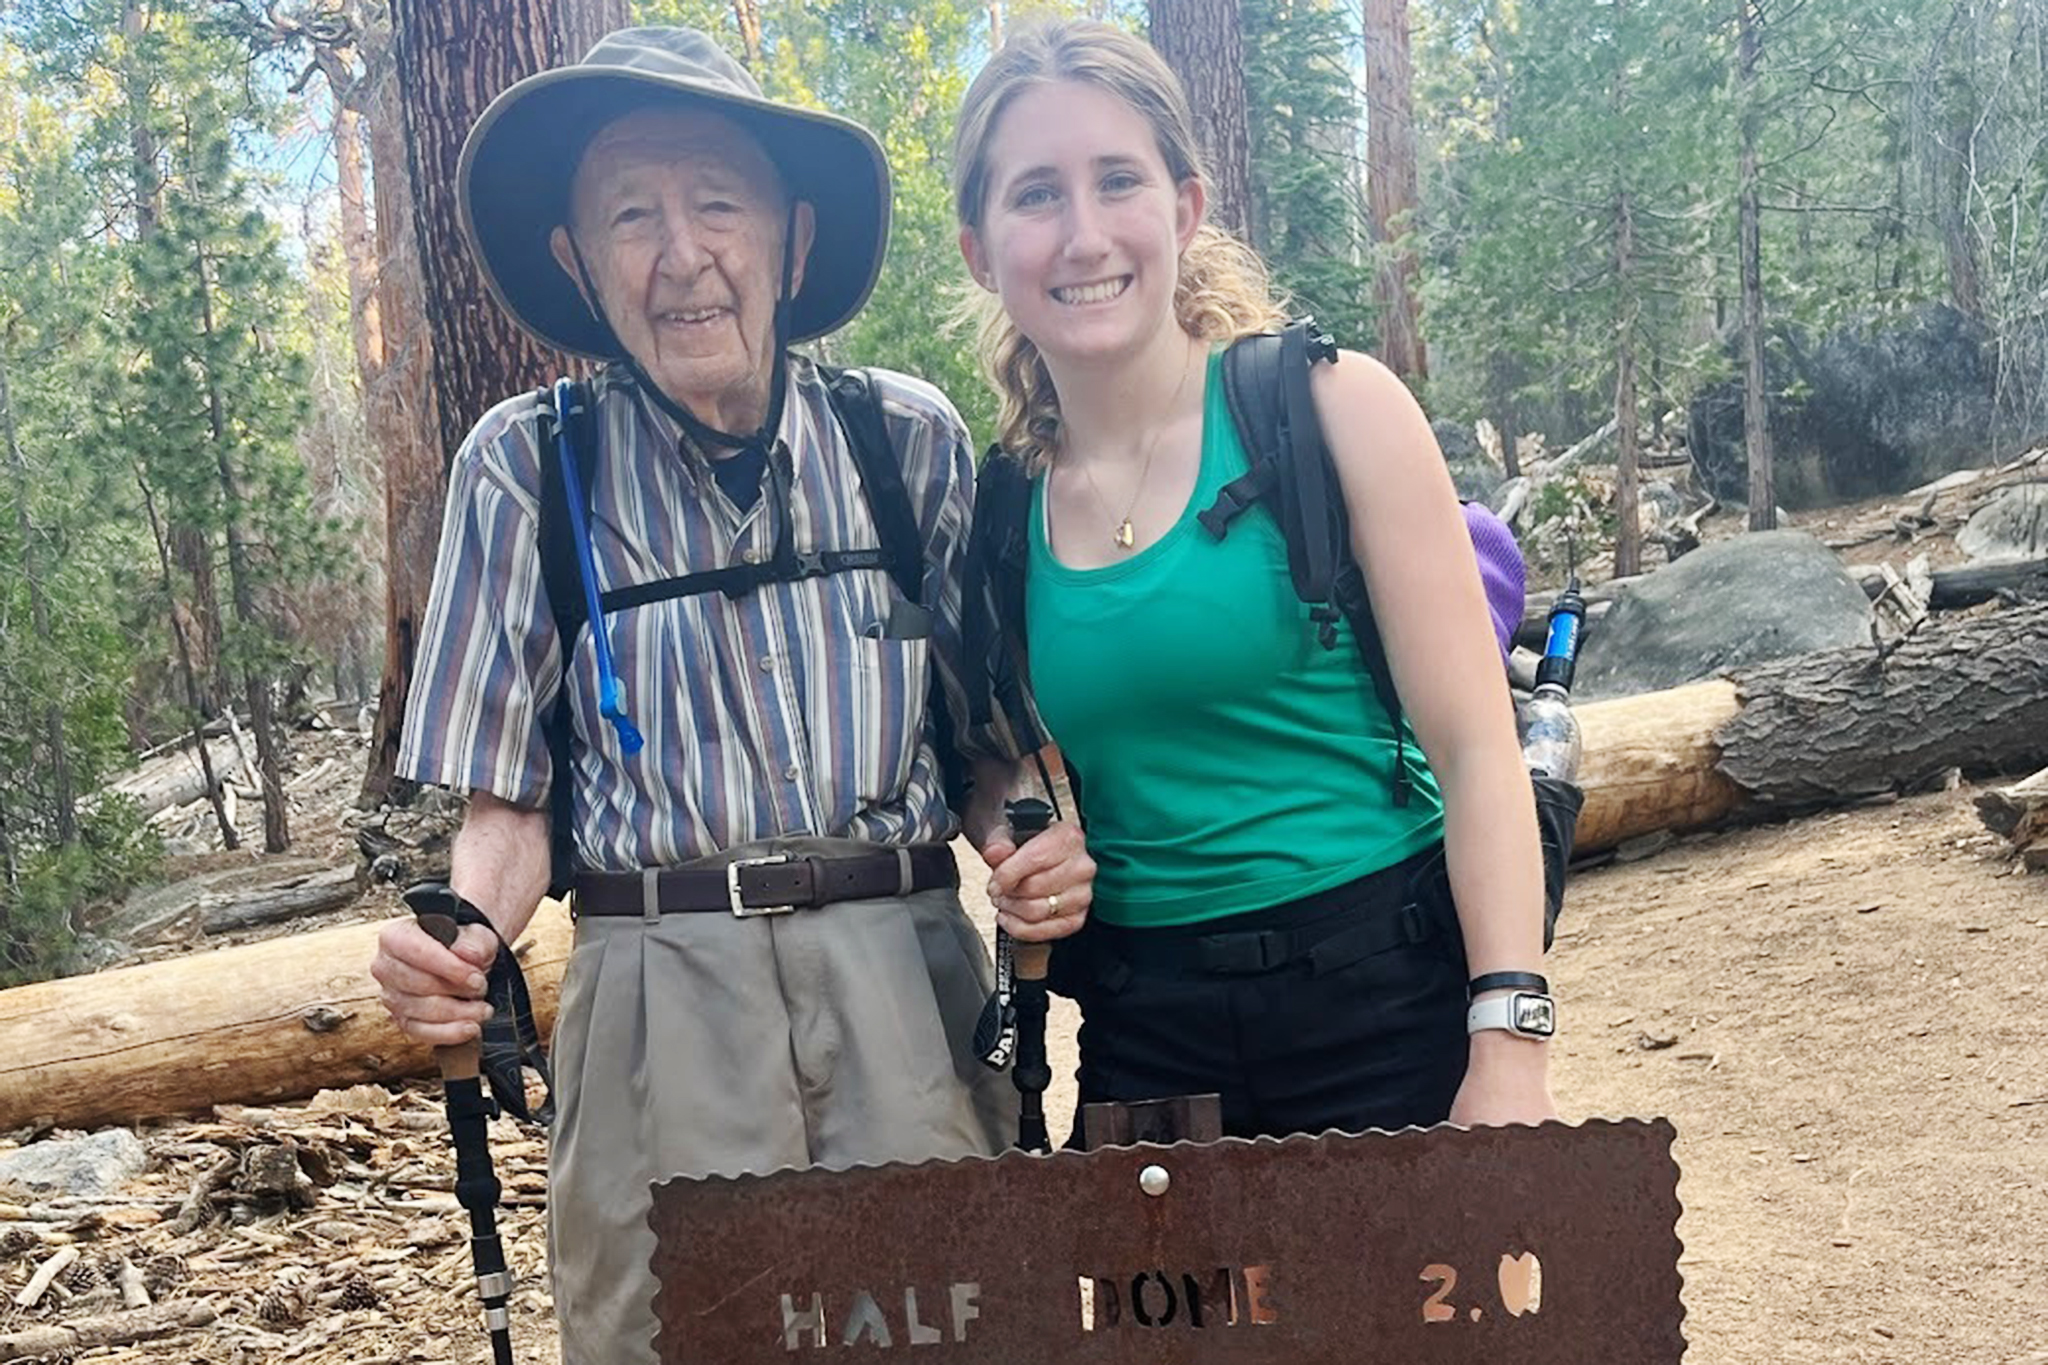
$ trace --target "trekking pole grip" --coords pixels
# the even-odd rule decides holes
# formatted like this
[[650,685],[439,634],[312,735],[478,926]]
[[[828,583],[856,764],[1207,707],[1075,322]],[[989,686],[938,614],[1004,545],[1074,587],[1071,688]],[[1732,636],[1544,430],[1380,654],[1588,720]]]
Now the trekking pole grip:
[[[1032,837],[1048,829],[1053,815],[1051,806],[1041,798],[1027,797],[1007,802],[1005,806],[1006,819],[1015,842],[1020,847]],[[1017,942],[1014,946],[1015,974],[1021,980],[1042,980],[1047,976],[1051,944]]]
[[[415,913],[416,922],[431,938],[452,951],[459,936],[459,925],[454,913],[454,893],[446,887],[424,885],[409,889],[405,896],[406,903]],[[462,1043],[438,1046],[433,1051],[442,1080],[474,1080],[481,1076],[481,1038],[474,1038]]]

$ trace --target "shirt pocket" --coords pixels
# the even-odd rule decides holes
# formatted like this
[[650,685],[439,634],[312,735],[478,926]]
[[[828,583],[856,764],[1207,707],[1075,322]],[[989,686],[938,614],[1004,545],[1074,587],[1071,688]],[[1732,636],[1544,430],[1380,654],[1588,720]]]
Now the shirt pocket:
[[854,793],[861,808],[891,804],[898,800],[909,780],[922,738],[929,663],[929,639],[923,638],[860,637],[853,641],[850,687],[852,706],[843,721],[854,727],[849,737],[855,754]]

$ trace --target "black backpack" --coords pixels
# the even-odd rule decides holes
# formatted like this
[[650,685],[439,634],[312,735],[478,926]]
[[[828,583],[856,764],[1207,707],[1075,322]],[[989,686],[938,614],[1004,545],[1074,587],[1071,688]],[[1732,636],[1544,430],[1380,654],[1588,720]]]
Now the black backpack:
[[[602,613],[716,590],[738,599],[762,585],[855,570],[886,569],[905,600],[925,604],[925,561],[919,525],[873,384],[864,370],[820,367],[832,409],[846,437],[880,541],[879,547],[795,552],[786,499],[765,488],[778,516],[775,557],[759,563],[735,565],[609,590],[599,598]],[[539,398],[542,482],[538,532],[542,573],[559,638],[565,672],[588,616],[561,463],[555,456],[555,412],[547,390]],[[543,723],[555,779],[550,792],[551,894],[560,896],[572,888],[574,868],[574,801],[572,740],[573,722],[565,684]],[[927,714],[950,808],[961,809],[970,767],[958,750],[937,668],[929,669]],[[596,466],[592,398],[587,385],[577,384],[570,403],[572,447],[577,453],[578,499],[587,514]]]

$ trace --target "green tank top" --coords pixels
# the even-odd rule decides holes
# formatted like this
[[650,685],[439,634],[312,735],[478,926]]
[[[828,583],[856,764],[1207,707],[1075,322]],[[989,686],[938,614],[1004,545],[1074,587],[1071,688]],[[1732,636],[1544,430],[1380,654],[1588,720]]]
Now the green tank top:
[[1093,913],[1120,926],[1184,924],[1274,905],[1325,890],[1402,860],[1442,838],[1442,803],[1434,776],[1420,770],[1407,807],[1392,805],[1391,780],[1397,749],[1392,723],[1373,695],[1347,624],[1335,649],[1323,649],[1291,584],[1283,536],[1263,505],[1240,515],[1219,542],[1196,520],[1225,484],[1249,467],[1223,395],[1218,356],[1207,371],[1200,474],[1188,506],[1162,539],[1113,566],[1079,571],[1056,562],[1046,538],[1043,477],[1033,488],[1027,590],[1027,642],[1033,691],[1052,736],[1082,775],[1089,850],[1098,865]]

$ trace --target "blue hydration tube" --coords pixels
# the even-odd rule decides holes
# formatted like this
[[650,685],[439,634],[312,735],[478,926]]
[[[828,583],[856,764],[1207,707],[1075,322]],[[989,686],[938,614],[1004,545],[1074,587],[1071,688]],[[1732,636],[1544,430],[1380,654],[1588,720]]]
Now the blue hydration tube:
[[645,741],[625,710],[620,684],[616,676],[598,591],[587,512],[579,492],[583,487],[571,436],[571,413],[576,387],[569,379],[557,379],[553,389],[557,449],[576,549],[588,620],[593,635],[599,674],[600,712],[615,728],[623,753],[630,758],[641,750]]

